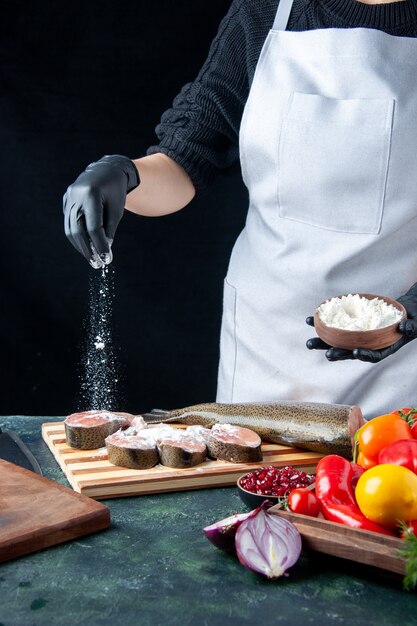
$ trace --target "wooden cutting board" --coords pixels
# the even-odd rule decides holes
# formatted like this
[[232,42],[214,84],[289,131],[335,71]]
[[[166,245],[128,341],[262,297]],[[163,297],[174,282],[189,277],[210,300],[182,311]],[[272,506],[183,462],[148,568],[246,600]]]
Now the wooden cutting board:
[[104,505],[84,496],[81,496],[70,489],[11,463],[0,459],[0,563],[38,550],[107,528],[110,523],[109,509]]
[[157,464],[154,468],[143,470],[135,470],[114,466],[108,461],[106,448],[95,450],[78,450],[67,446],[65,438],[65,429],[62,421],[42,424],[42,436],[75,491],[97,499],[196,489],[234,485],[240,476],[256,468],[271,464],[280,467],[287,465],[295,466],[305,471],[314,472],[318,461],[325,455],[276,444],[262,444],[263,461],[255,463],[232,463],[218,460],[205,462],[192,468],[182,469],[171,468]]
[[406,560],[397,553],[403,545],[402,539],[370,531],[355,529],[319,518],[315,518],[281,510],[278,506],[270,507],[269,512],[285,518],[294,523],[301,535],[304,549],[312,550],[375,567],[399,574],[404,575]]

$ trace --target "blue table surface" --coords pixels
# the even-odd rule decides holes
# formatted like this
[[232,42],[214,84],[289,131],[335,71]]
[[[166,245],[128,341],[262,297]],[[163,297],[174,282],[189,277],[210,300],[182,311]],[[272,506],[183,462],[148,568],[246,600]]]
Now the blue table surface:
[[[417,625],[417,592],[403,592],[400,579],[356,563],[314,553],[303,555],[285,578],[269,581],[241,566],[235,557],[225,554],[210,544],[202,533],[202,527],[235,512],[247,510],[234,487],[104,500],[111,513],[111,527],[107,530],[40,551],[0,565],[0,626],[55,626],[96,625],[184,626],[297,624],[404,626]],[[55,417],[0,416],[0,428],[18,433],[38,460],[46,477],[68,486],[67,480],[41,437],[41,423],[63,419]]]

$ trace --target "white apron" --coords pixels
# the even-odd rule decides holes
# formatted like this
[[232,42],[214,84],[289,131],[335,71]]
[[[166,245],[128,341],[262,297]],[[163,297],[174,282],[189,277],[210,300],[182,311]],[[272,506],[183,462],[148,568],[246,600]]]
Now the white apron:
[[249,191],[250,203],[246,225],[234,247],[225,283],[217,402],[243,402],[285,400],[359,404],[366,417],[417,404],[417,339],[377,365],[358,361],[327,362],[323,351],[306,349],[305,342],[316,333],[304,322],[322,300],[344,293],[369,292],[398,298],[417,280],[417,39],[392,36],[374,29],[325,29],[302,32],[285,31],[290,7],[281,0],[272,30],[264,43],[242,120],[240,135],[240,148],[243,177]]

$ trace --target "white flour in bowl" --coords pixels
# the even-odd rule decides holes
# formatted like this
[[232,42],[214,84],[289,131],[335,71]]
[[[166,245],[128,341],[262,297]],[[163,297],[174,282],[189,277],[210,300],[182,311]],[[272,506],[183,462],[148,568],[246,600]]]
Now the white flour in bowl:
[[349,294],[345,296],[332,298],[319,306],[317,312],[320,319],[326,326],[346,330],[366,331],[383,328],[401,321],[402,317],[401,311],[394,306],[377,297],[370,299],[363,297],[358,294]]

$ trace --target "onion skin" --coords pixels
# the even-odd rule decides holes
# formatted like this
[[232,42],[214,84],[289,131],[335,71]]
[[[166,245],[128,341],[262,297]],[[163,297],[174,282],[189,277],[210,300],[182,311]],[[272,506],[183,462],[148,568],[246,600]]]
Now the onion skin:
[[243,521],[255,515],[265,506],[270,506],[270,503],[264,502],[261,506],[249,512],[245,513],[232,515],[204,528],[203,529],[203,533],[210,542],[218,548],[229,553],[235,554],[235,537],[237,529]]
[[250,513],[236,514],[224,519],[204,528],[203,529],[203,533],[210,542],[218,548],[229,553],[235,553],[235,536],[238,526],[253,512],[248,512]]
[[300,535],[294,524],[285,519],[267,512],[265,503],[258,509],[253,514],[241,522],[236,532],[235,541],[236,553],[241,564],[247,568],[263,575],[269,579],[273,579],[283,576],[290,567],[296,563],[300,555],[302,546]]

